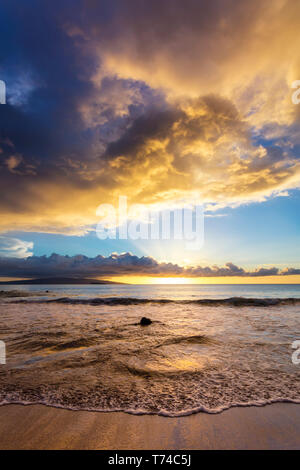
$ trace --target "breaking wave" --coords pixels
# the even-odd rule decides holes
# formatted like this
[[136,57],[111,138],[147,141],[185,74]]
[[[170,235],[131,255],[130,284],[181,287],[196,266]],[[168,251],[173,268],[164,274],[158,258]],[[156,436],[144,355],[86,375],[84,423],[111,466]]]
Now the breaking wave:
[[222,299],[203,299],[183,300],[147,298],[119,297],[100,297],[84,299],[85,298],[60,297],[62,298],[46,299],[19,299],[10,302],[19,303],[50,303],[89,305],[95,306],[98,305],[133,305],[156,304],[160,305],[167,304],[187,304],[209,306],[228,306],[241,307],[245,306],[264,307],[280,305],[293,305],[300,304],[300,298],[257,298],[233,297]]

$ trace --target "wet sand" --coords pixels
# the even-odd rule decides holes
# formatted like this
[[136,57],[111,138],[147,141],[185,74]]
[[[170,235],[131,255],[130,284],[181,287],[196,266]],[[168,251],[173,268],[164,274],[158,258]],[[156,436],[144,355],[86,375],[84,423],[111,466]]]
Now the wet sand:
[[153,415],[136,416],[119,412],[108,413],[64,410],[40,405],[7,405],[0,407],[0,449],[133,449],[137,450],[144,449],[248,449],[300,449],[300,405],[283,403],[259,407],[233,408],[217,415],[202,413],[180,418],[169,418]]

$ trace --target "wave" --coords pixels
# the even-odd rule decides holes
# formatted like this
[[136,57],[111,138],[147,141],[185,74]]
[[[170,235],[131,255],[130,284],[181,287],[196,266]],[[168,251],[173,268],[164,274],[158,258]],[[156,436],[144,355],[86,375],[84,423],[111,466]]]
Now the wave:
[[20,290],[10,290],[6,291],[0,290],[0,299],[3,298],[8,298],[25,297],[40,296],[44,295],[44,293],[38,292],[32,292]]
[[78,349],[88,347],[94,344],[93,339],[83,338],[79,338],[77,339],[59,344],[54,345],[52,349],[60,351],[72,349]]
[[237,307],[249,306],[258,307],[265,307],[281,305],[295,305],[300,303],[300,298],[257,298],[235,297],[220,299],[204,299],[182,300],[166,299],[144,298],[122,297],[100,297],[88,299],[65,297],[52,299],[20,299],[9,302],[12,303],[49,303],[72,304],[93,305],[91,306],[104,305],[129,305],[158,304],[187,304],[209,306],[227,305]]
[[157,348],[164,346],[183,343],[192,344],[209,344],[213,340],[203,335],[193,335],[191,336],[181,336],[173,338],[171,338],[156,346],[154,347]]
[[100,412],[104,413],[115,412],[122,412],[133,415],[157,415],[171,418],[175,418],[187,416],[200,413],[202,412],[208,414],[219,414],[232,408],[257,407],[263,407],[278,403],[285,403],[300,404],[300,400],[280,397],[275,399],[255,400],[247,402],[237,402],[214,408],[210,408],[200,405],[200,406],[180,411],[170,411],[163,409],[156,411],[151,411],[141,408],[111,407],[113,408],[88,407],[90,406],[85,407],[67,404],[64,404],[53,402],[46,400],[31,400],[33,401],[11,399],[8,397],[1,401],[0,402],[0,406],[15,405],[21,405],[25,406],[36,405],[42,405],[54,408],[63,409],[74,411]]

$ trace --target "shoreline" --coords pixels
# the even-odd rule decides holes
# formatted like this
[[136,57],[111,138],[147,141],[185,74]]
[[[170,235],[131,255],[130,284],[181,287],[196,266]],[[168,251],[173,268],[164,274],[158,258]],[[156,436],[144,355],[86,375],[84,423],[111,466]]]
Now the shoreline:
[[176,412],[161,411],[157,412],[148,411],[143,409],[121,409],[81,408],[74,407],[64,404],[54,403],[43,401],[38,401],[34,402],[22,400],[18,401],[5,401],[0,402],[0,408],[8,406],[19,406],[24,407],[39,406],[74,412],[101,413],[105,414],[116,413],[122,413],[137,416],[155,416],[174,419],[177,418],[185,418],[193,415],[202,414],[208,414],[213,416],[221,414],[226,411],[237,408],[237,409],[244,408],[264,408],[270,405],[283,404],[287,404],[300,405],[300,400],[286,398],[280,398],[276,399],[271,399],[264,401],[255,401],[247,403],[237,403],[214,409],[209,409],[202,406],[188,410]]
[[27,405],[5,404],[0,407],[0,449],[58,449],[141,450],[146,449],[175,450],[211,449],[300,449],[300,405],[291,403],[276,403],[263,406],[234,407],[217,414],[211,414],[203,412],[181,417],[168,417],[156,415],[134,415],[123,412],[77,411],[43,405]]

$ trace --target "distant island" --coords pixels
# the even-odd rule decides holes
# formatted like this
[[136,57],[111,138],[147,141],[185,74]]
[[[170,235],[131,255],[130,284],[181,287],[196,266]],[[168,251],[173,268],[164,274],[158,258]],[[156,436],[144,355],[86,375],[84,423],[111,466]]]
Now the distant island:
[[101,285],[106,284],[126,284],[124,283],[104,280],[100,280],[83,278],[62,278],[56,277],[58,278],[41,278],[22,280],[0,281],[0,285],[31,285],[46,284],[50,285],[50,284],[54,285],[61,284],[76,284],[80,285],[93,284]]

